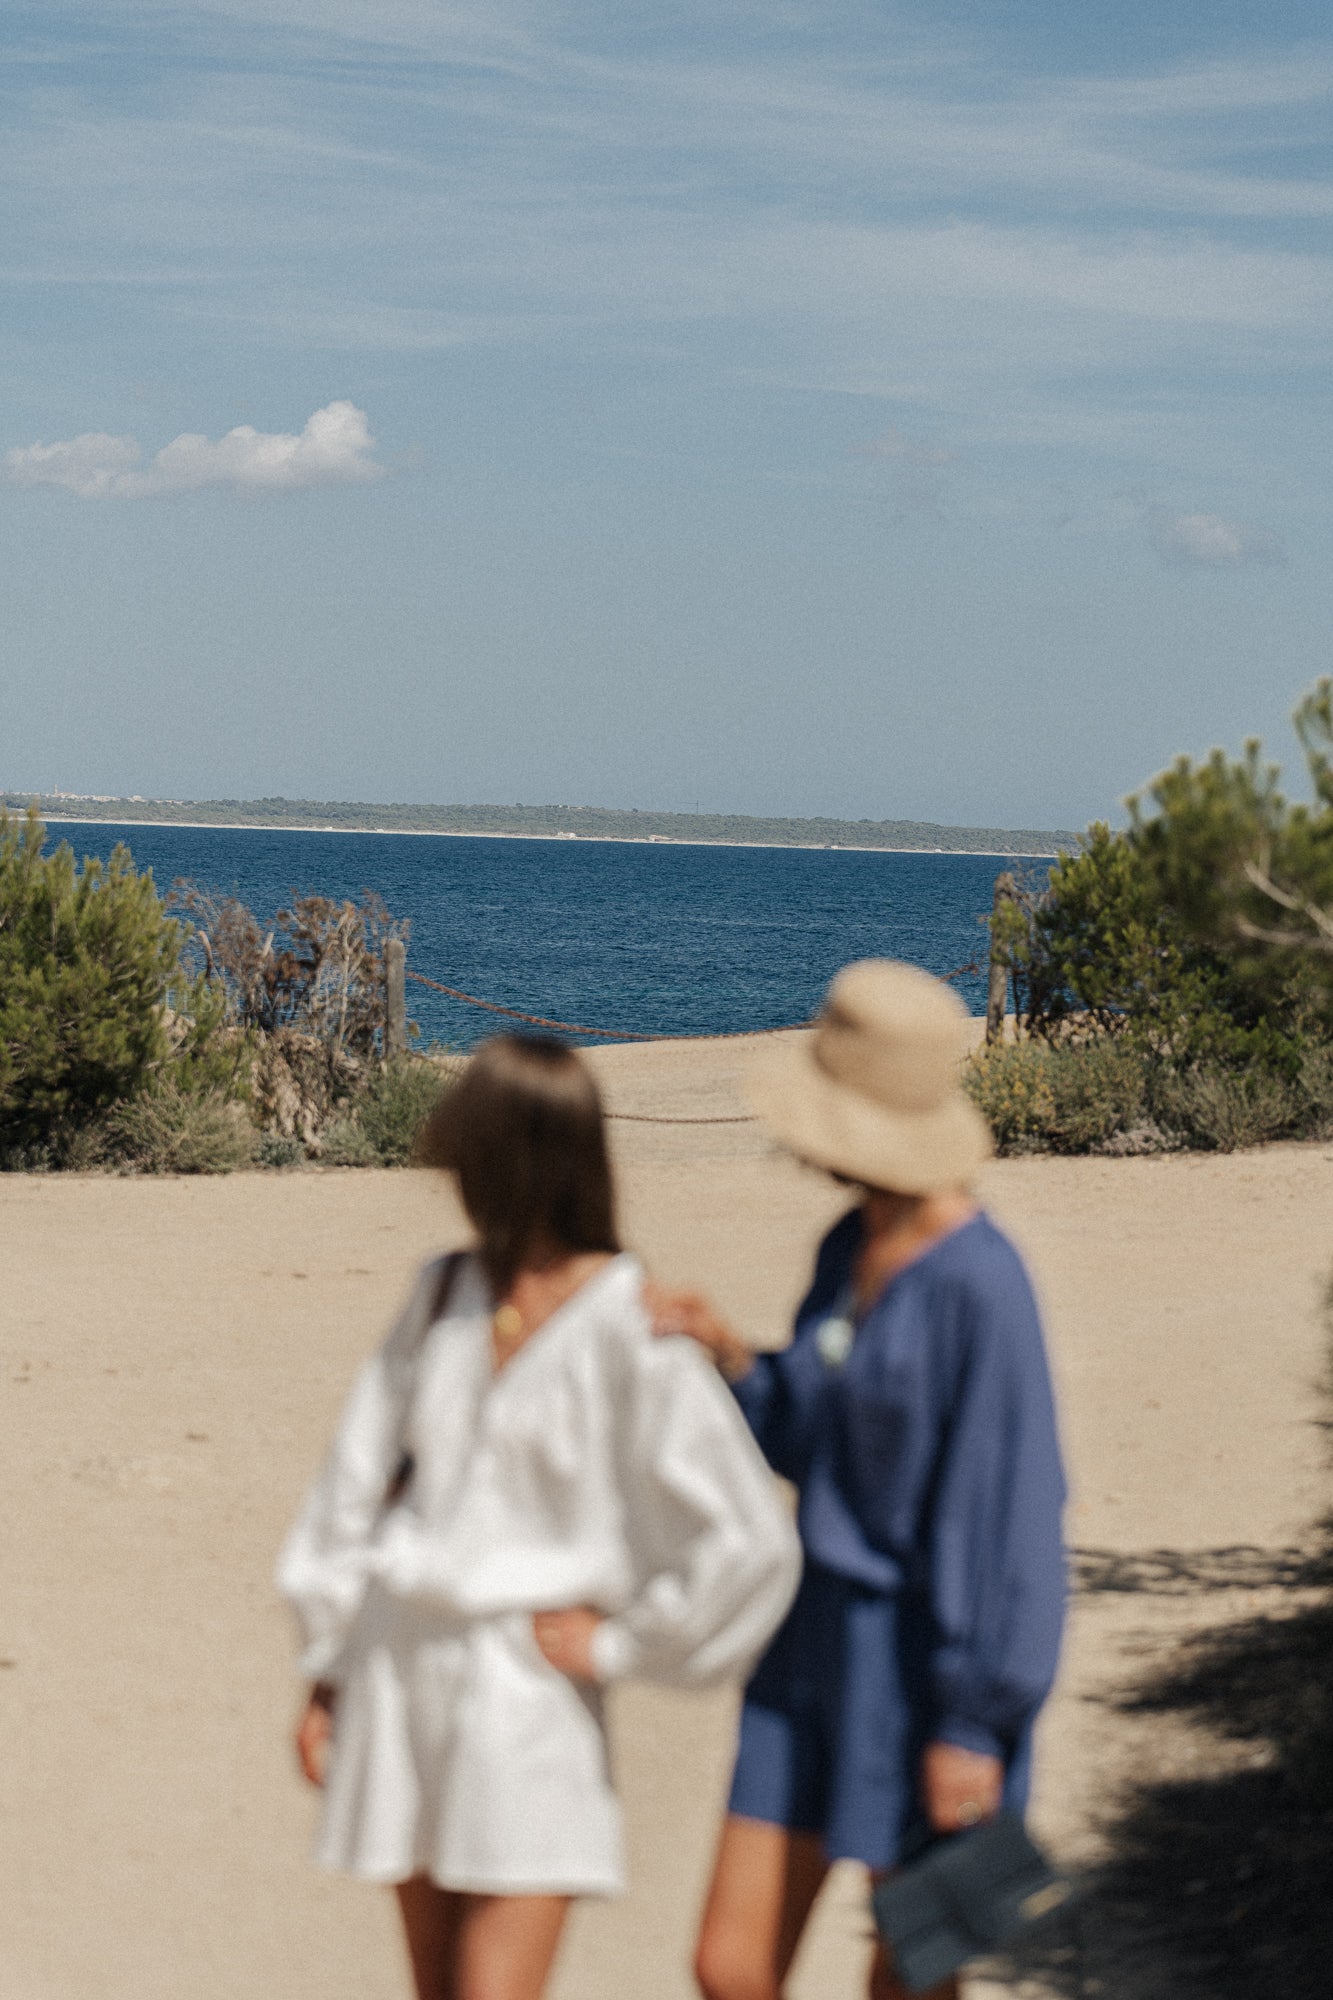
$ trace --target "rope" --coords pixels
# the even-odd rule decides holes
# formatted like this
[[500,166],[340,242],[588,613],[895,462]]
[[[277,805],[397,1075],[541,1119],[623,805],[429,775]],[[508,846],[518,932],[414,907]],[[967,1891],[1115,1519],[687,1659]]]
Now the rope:
[[754,1114],[721,1116],[671,1116],[640,1114],[631,1114],[606,1111],[604,1115],[606,1119],[624,1122],[635,1122],[662,1125],[724,1125],[758,1122]]
[[[507,1018],[562,1032],[623,1041],[633,1041],[741,1039],[791,1031],[788,1027],[767,1028],[704,1034],[660,1034],[590,1027],[538,1016],[488,1001],[405,968],[405,978],[472,1006]],[[759,1122],[754,1115],[696,1116],[673,1116],[608,1112],[603,1115],[609,1120],[673,1126],[728,1125]],[[947,982],[980,970],[975,961],[944,976]],[[804,1020],[789,1028],[806,1028],[815,1024]]]
[[[407,969],[405,977],[429,988],[483,1010],[527,1023],[563,1032],[626,1041],[634,1041],[738,1039],[785,1032],[794,1027],[807,1027],[813,1024],[808,1021],[778,1027],[704,1034],[663,1034],[591,1027],[538,1016],[485,1000]],[[696,1122],[717,1122],[709,1119]]]

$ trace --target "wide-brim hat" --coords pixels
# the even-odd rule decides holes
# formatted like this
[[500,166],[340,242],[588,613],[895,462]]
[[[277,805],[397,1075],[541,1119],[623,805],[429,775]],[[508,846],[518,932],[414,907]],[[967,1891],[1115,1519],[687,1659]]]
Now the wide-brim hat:
[[920,1195],[965,1183],[994,1150],[988,1125],[961,1087],[959,1069],[966,1050],[967,1011],[954,991],[918,968],[888,960],[864,960],[845,967],[833,981],[812,1035],[764,1050],[746,1077],[745,1091],[751,1105],[785,1145],[802,1158],[867,1186]]

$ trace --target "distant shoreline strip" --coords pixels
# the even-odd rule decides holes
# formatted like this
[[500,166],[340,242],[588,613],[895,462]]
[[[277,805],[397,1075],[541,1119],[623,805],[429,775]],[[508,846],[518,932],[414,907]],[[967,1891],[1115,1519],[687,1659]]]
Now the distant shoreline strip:
[[41,811],[44,824],[186,829],[191,830],[329,834],[352,836],[483,839],[591,844],[665,845],[807,851],[970,856],[976,858],[1055,859],[1059,848],[1031,849],[869,845],[841,842],[770,841],[653,835],[576,834],[571,832],[517,832],[452,828],[371,827],[285,822],[236,822],[157,818],[149,819],[103,818],[82,814],[65,814]]

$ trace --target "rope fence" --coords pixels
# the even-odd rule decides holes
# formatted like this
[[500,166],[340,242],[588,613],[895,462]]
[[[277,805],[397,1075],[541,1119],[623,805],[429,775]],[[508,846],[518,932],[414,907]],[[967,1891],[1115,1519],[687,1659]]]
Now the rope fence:
[[809,1019],[776,1027],[747,1030],[698,1033],[659,1033],[602,1028],[570,1023],[510,1008],[451,987],[407,968],[405,978],[479,1009],[526,1023],[562,1032],[620,1041],[681,1041],[749,1038],[785,1032],[814,1025]]
[[[810,1020],[769,1028],[696,1034],[682,1033],[655,1033],[604,1028],[575,1024],[511,1008],[466,992],[407,968],[400,960],[397,975],[480,1010],[523,1023],[565,1033],[623,1042],[684,1041],[755,1038],[814,1026]],[[749,1124],[759,1122],[753,1114],[710,1116],[676,1116],[606,1111],[607,1120],[666,1126],[711,1126]],[[948,982],[981,970],[974,961],[944,976]]]
[[[809,1028],[816,1024],[812,1019],[770,1027],[746,1030],[708,1031],[697,1033],[648,1032],[595,1027],[558,1020],[511,1008],[466,992],[404,967],[402,977],[478,1009],[521,1022],[561,1032],[612,1040],[641,1042],[745,1039]],[[941,976],[946,984],[983,970],[975,960]]]

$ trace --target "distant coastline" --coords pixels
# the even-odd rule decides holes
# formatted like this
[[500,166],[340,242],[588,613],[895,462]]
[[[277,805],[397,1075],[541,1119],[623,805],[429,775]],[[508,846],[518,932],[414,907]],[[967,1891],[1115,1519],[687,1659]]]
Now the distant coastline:
[[47,823],[162,826],[248,830],[457,836],[618,842],[993,855],[1040,859],[1081,846],[1081,836],[1073,831],[952,826],[908,820],[859,821],[625,810],[599,807],[435,806],[281,799],[196,801],[17,793],[0,793],[0,804],[21,812],[34,800]]

